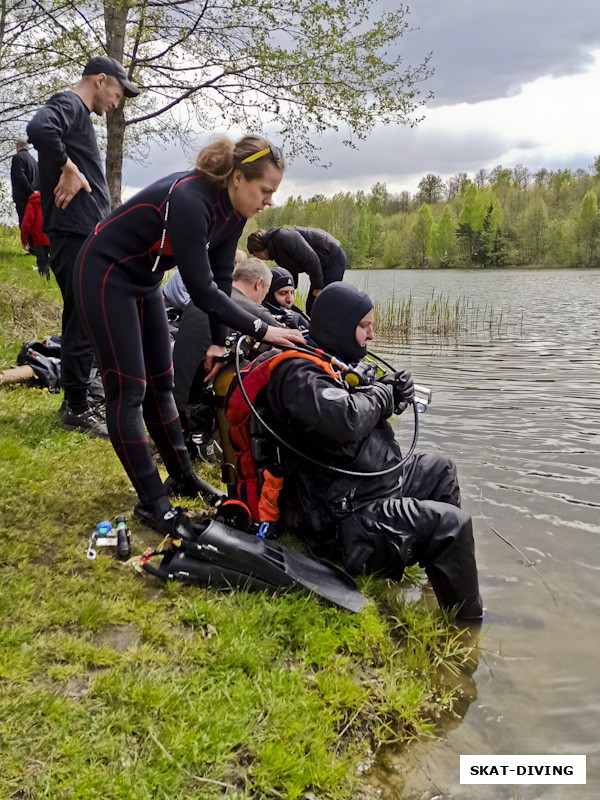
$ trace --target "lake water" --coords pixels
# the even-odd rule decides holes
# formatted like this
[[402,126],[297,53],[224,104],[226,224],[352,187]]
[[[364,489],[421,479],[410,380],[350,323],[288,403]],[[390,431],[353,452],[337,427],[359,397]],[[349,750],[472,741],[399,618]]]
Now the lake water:
[[[523,800],[596,800],[600,795],[600,651],[599,634],[600,604],[600,270],[441,271],[348,271],[346,279],[378,298],[412,296],[416,303],[440,291],[452,301],[466,296],[480,306],[509,312],[508,322],[492,332],[483,328],[447,339],[414,335],[409,342],[385,345],[378,350],[394,363],[411,371],[416,382],[434,389],[432,406],[421,418],[420,446],[438,446],[457,461],[465,509],[473,515],[481,588],[489,627],[481,643],[476,671],[464,679],[468,699],[438,740],[414,743],[400,752],[387,752],[373,779],[386,799],[508,800],[517,795]],[[459,754],[587,754],[587,786],[459,785]],[[400,437],[410,441],[411,428],[409,418],[398,420]],[[519,553],[493,533],[492,527],[518,549]]]

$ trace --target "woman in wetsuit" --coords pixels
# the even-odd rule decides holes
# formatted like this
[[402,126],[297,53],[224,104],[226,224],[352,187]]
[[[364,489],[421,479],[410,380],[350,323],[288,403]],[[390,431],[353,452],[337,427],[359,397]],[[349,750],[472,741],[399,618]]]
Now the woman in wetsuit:
[[[177,264],[193,302],[209,315],[213,343],[207,352],[206,367],[212,375],[214,359],[222,353],[227,326],[274,344],[303,343],[299,332],[273,327],[243,310],[229,298],[235,251],[246,220],[271,203],[285,168],[281,151],[260,136],[246,136],[234,144],[225,138],[200,151],[195,170],[170,175],[145,188],[99,223],[83,246],[75,272],[75,297],[97,358],[105,387],[107,425],[111,441],[138,495],[135,516],[163,533],[177,538],[193,536],[190,521],[182,510],[172,508],[167,491],[196,497],[199,487],[184,441],[172,393],[173,383],[171,348],[161,286],[164,271]],[[164,486],[151,455],[144,422],[170,475]]]

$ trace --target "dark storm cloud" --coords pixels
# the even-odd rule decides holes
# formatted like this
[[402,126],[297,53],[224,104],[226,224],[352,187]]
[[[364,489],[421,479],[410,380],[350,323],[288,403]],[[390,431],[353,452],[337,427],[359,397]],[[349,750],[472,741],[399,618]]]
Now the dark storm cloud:
[[418,63],[425,53],[432,52],[431,64],[436,73],[423,87],[434,92],[435,97],[431,105],[450,105],[463,102],[472,103],[514,95],[525,84],[543,76],[560,77],[585,71],[593,61],[589,51],[600,47],[600,3],[596,0],[573,0],[567,3],[556,0],[437,0],[414,0],[407,18],[411,25],[420,29],[407,33],[398,44],[406,64]]
[[[366,142],[362,142],[359,151],[348,150],[333,136],[324,137],[319,143],[332,165],[326,169],[300,162],[292,163],[285,175],[296,180],[332,180],[355,179],[375,175],[428,174],[447,174],[455,163],[458,171],[476,171],[491,161],[500,159],[507,149],[508,143],[506,139],[488,130],[434,130],[385,127],[375,131]],[[533,147],[532,143],[520,142],[520,147]]]
[[[331,181],[347,182],[349,192],[361,182],[385,180],[392,184],[414,184],[414,178],[429,173],[448,176],[461,172],[472,174],[481,168],[501,164],[511,166],[515,157],[531,169],[588,168],[592,158],[584,152],[553,161],[547,150],[542,154],[536,141],[523,141],[515,121],[515,130],[495,131],[487,125],[484,109],[479,123],[465,119],[464,128],[428,126],[428,115],[434,120],[437,106],[478,103],[518,94],[523,86],[545,76],[560,77],[585,72],[593,62],[592,50],[600,48],[600,0],[572,0],[568,3],[551,0],[413,0],[409,0],[410,14],[405,18],[416,30],[408,31],[398,44],[405,66],[419,64],[426,53],[431,51],[435,74],[421,88],[424,97],[430,89],[436,96],[423,110],[426,120],[416,127],[379,127],[364,141],[357,142],[360,150],[350,150],[341,144],[342,134],[315,137],[322,162],[331,162],[331,167],[325,170],[302,160],[290,164],[285,177],[293,184],[311,186],[305,190],[311,195]],[[142,165],[127,161],[124,177],[129,187],[141,187],[168,173],[189,167],[193,161],[195,146],[187,152],[173,146],[164,151],[152,146],[150,155]],[[376,11],[398,7],[398,0],[377,0]],[[285,178],[278,194],[278,203],[286,195]],[[201,147],[209,136],[201,136],[197,140]]]

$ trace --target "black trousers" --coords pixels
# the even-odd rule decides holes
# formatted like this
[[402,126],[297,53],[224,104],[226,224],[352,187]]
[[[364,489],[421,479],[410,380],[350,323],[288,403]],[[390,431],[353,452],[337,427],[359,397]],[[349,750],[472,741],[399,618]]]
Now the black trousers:
[[17,214],[19,226],[20,227],[23,220],[24,215],[27,204],[28,198],[24,200],[14,200],[14,202]]
[[212,342],[209,319],[206,313],[190,302],[186,305],[181,318],[173,350],[174,382],[174,395],[176,404],[180,414],[184,412],[188,404],[194,400],[195,386],[200,385],[204,375],[203,371],[199,376],[199,371],[205,359],[206,353]]
[[49,279],[50,279],[49,258],[49,247],[46,245],[29,245],[29,251],[31,255],[35,256],[37,268],[40,275]]
[[61,374],[66,402],[73,407],[83,409],[87,404],[93,361],[93,350],[86,331],[81,322],[75,299],[73,277],[79,252],[86,238],[85,236],[53,235],[50,237],[50,266],[55,276],[63,297],[61,344]]
[[[324,286],[336,281],[342,281],[347,265],[347,259],[344,251],[341,247],[336,256],[331,264],[323,270]],[[306,302],[306,313],[310,316],[314,302],[317,298],[309,292]]]
[[351,574],[374,574],[400,581],[406,566],[418,563],[425,569],[441,608],[459,607],[459,616],[464,619],[479,619],[482,614],[482,603],[479,590],[471,517],[460,508],[460,495],[455,467],[451,460],[435,452],[414,454],[405,467],[401,494],[365,503],[339,524],[336,540],[337,556]]
[[173,397],[173,373],[168,322],[160,285],[161,273],[151,273],[147,265],[132,259],[125,265],[110,262],[99,252],[84,247],[75,272],[76,300],[95,352],[105,388],[107,426],[112,444],[142,502],[168,507],[167,495],[149,447],[146,429],[152,438],[170,475],[176,477],[193,468],[184,442],[177,410]]

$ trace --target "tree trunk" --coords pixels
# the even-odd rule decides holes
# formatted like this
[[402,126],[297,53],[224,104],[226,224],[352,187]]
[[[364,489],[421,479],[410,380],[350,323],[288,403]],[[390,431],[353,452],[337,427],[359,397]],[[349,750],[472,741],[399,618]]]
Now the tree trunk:
[[[124,107],[125,99],[123,97],[117,109],[107,112],[107,141],[106,164],[106,178],[110,194],[112,210],[121,203],[122,173],[125,126]],[[107,54],[121,63],[123,60],[128,4],[125,0],[107,0],[104,4],[105,14],[106,46]]]
[[121,202],[122,174],[123,154],[125,127],[124,108],[124,101],[122,100],[118,108],[107,112],[107,140],[106,163],[106,178],[110,194],[112,209],[116,208]]

